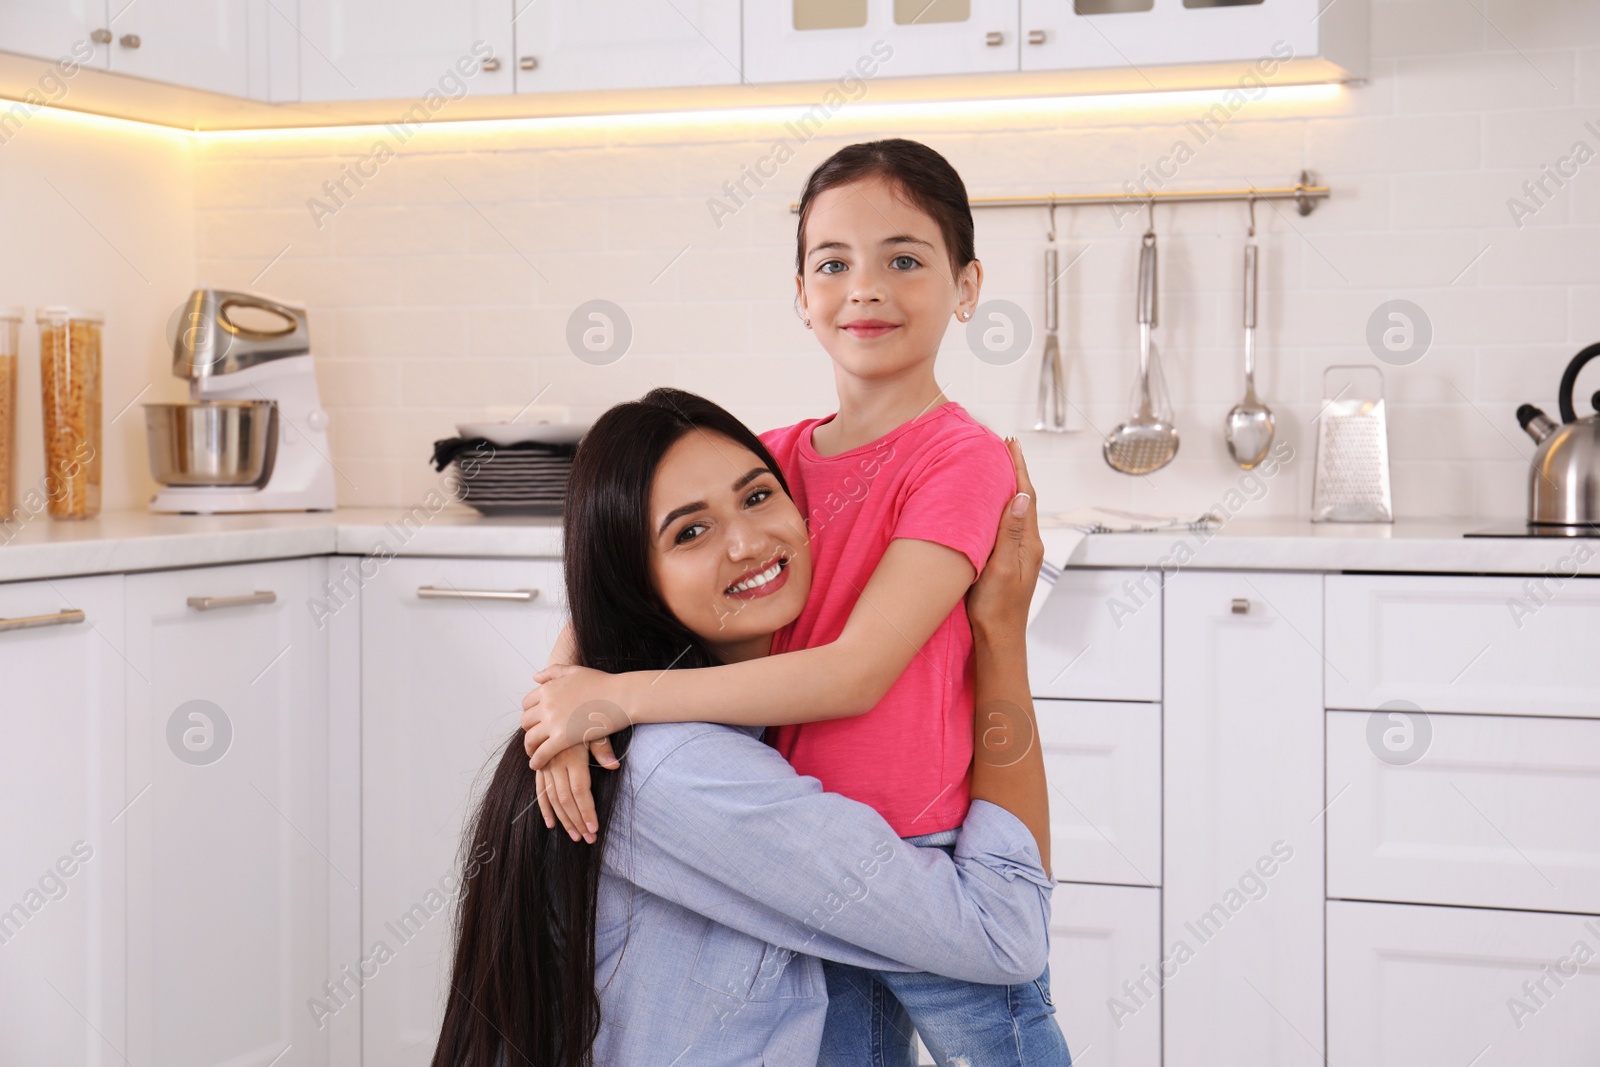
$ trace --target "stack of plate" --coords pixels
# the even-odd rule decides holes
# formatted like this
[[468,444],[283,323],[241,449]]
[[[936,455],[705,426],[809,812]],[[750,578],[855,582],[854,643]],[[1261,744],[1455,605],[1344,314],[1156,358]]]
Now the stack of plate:
[[457,427],[463,439],[477,439],[478,445],[460,452],[453,461],[454,478],[461,501],[486,515],[561,515],[577,437],[581,435],[582,427],[558,426],[517,426],[505,424],[466,424]]

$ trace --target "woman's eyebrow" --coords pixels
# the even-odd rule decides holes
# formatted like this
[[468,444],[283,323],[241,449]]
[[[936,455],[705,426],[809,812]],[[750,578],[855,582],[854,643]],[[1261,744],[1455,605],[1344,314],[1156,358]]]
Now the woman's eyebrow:
[[[665,516],[658,529],[658,537],[678,518],[706,509],[709,505],[703,501],[695,501],[674,509]],[[759,466],[747,472],[733,483],[732,490],[736,492],[762,474],[771,474],[770,469],[765,466]]]

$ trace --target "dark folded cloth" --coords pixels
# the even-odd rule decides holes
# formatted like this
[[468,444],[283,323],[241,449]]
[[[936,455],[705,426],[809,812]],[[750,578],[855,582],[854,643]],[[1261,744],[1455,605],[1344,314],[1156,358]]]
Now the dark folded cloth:
[[526,451],[561,457],[573,457],[577,450],[577,443],[554,443],[526,441],[508,445],[499,445],[482,438],[467,438],[456,437],[434,441],[433,462],[437,471],[442,471],[463,452],[471,453],[471,458],[485,460],[500,452],[511,452]]

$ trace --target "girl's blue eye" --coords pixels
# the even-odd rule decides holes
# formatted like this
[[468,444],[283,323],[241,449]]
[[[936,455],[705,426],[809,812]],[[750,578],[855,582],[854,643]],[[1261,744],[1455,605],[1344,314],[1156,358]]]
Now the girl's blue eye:
[[892,262],[898,262],[901,260],[908,260],[915,266],[920,266],[920,262],[912,256],[908,254],[901,254],[896,256]]
[[828,260],[819,265],[817,269],[819,273],[828,274],[838,273],[839,272],[826,270],[827,267],[832,264],[838,264],[842,267],[842,262],[837,260]]

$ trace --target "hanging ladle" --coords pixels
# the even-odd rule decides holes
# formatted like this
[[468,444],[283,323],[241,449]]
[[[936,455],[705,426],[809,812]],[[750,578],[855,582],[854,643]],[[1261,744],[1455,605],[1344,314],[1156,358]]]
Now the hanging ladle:
[[1265,458],[1274,436],[1274,419],[1271,411],[1257,396],[1254,384],[1255,352],[1255,332],[1257,321],[1257,294],[1258,250],[1255,240],[1254,196],[1249,199],[1250,224],[1245,252],[1244,302],[1245,358],[1245,395],[1242,401],[1231,409],[1226,420],[1225,435],[1228,448],[1233,459],[1240,468],[1250,471]]
[[1148,474],[1165,466],[1177,454],[1179,435],[1163,405],[1161,413],[1156,411],[1151,392],[1152,346],[1151,332],[1156,320],[1156,237],[1153,227],[1153,200],[1148,206],[1150,214],[1149,226],[1142,238],[1139,263],[1137,314],[1140,332],[1140,374],[1138,392],[1138,406],[1135,416],[1117,427],[1103,443],[1103,455],[1109,466],[1122,473],[1138,475]]

